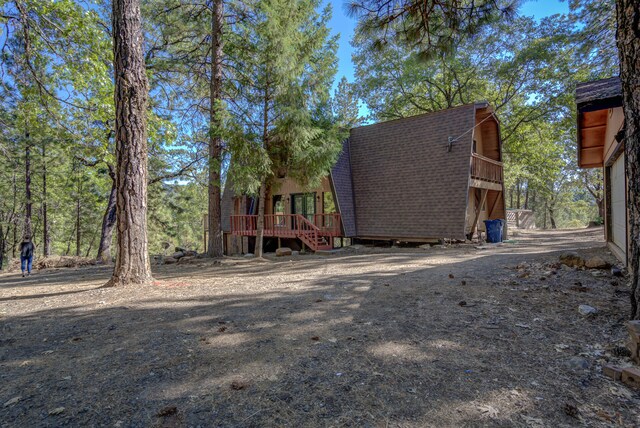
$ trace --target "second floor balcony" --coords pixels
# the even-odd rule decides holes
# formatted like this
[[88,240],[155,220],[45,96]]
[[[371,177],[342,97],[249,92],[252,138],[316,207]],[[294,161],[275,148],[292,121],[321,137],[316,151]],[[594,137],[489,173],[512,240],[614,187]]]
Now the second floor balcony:
[[489,188],[491,189],[495,187],[501,190],[503,181],[503,163],[475,153],[472,153],[470,178],[472,187]]

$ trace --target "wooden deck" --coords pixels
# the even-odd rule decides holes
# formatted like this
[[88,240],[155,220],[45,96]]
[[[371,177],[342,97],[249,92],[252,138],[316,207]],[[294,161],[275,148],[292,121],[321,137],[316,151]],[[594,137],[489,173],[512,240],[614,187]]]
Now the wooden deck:
[[[264,215],[263,233],[265,237],[298,238],[314,251],[332,249],[333,237],[342,236],[340,214],[334,213],[332,214],[315,214],[312,221],[299,214],[280,214]],[[258,228],[258,215],[231,215],[231,234],[241,236],[256,236]]]

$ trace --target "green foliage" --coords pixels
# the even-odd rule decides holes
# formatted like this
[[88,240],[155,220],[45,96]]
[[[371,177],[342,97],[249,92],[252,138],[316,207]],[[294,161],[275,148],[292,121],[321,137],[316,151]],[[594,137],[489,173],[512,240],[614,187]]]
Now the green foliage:
[[569,0],[570,12],[568,20],[574,27],[571,36],[571,42],[576,46],[577,62],[588,65],[588,80],[595,80],[599,78],[606,78],[619,73],[619,62],[616,44],[616,21],[615,0]]
[[[95,255],[100,236],[102,219],[112,183],[108,172],[114,161],[114,119],[112,69],[112,43],[109,28],[108,4],[101,4],[87,8],[73,0],[46,2],[28,1],[6,1],[2,3],[5,45],[0,61],[3,74],[0,105],[0,118],[3,126],[0,135],[0,220],[8,254],[22,237],[26,206],[25,183],[25,152],[30,147],[33,238],[38,250],[43,251],[45,205],[52,253],[59,254]],[[153,187],[162,186],[163,177],[172,177],[194,161],[194,155],[182,145],[176,144],[178,133],[172,118],[164,113],[153,97],[149,114],[149,169]],[[183,188],[178,188],[171,197],[181,193]],[[158,192],[160,200],[164,197],[164,192]],[[152,235],[153,240],[165,237]],[[45,178],[47,187],[44,193]]]
[[364,119],[360,116],[359,109],[359,100],[355,86],[347,81],[346,77],[343,76],[338,84],[338,85],[333,97],[332,104],[333,113],[336,118],[338,124],[344,129],[349,129],[361,125]]
[[278,176],[286,175],[305,185],[312,186],[325,176],[339,153],[343,132],[338,127],[332,115],[329,90],[336,70],[336,39],[329,36],[329,30],[325,24],[330,18],[330,7],[318,12],[318,0],[259,0],[254,5],[253,11],[242,24],[236,27],[238,38],[234,42],[236,51],[243,54],[235,59],[236,82],[234,103],[230,108],[235,121],[228,140],[231,156],[230,174],[238,191],[256,192],[260,185]]
[[477,34],[485,25],[514,16],[518,1],[498,0],[428,0],[424,1],[406,0],[388,2],[377,0],[354,0],[349,3],[349,9],[352,15],[360,18],[359,32],[372,42],[373,49],[379,49],[389,44],[407,46],[417,53],[422,59],[430,59],[442,52],[450,52],[461,42]]
[[[586,211],[571,201],[584,187],[576,161],[576,125],[574,91],[576,83],[613,74],[612,65],[617,62],[612,34],[613,1],[578,0],[571,2],[571,14],[548,17],[540,22],[523,17],[507,21],[488,21],[474,29],[472,37],[461,37],[455,49],[435,51],[425,58],[420,47],[401,39],[388,40],[384,45],[371,36],[367,18],[362,21],[352,43],[356,50],[353,58],[356,66],[356,91],[369,109],[372,120],[385,120],[448,108],[485,99],[495,108],[501,122],[507,203],[509,207],[533,209],[540,212],[539,225],[546,223],[551,228],[551,216],[558,227],[572,223],[557,212],[568,209],[584,225],[598,214],[594,201],[598,196],[597,190],[587,197],[592,207]],[[593,190],[600,177],[592,176],[587,182]],[[392,31],[400,25],[391,21],[384,27]],[[456,2],[442,2],[454,7]]]
[[[280,175],[288,175],[307,187],[315,185],[335,161],[348,128],[360,124],[359,105],[365,103],[374,121],[395,118],[488,99],[501,118],[508,205],[535,209],[539,225],[562,227],[585,224],[601,215],[593,201],[602,201],[602,171],[580,171],[576,166],[574,84],[616,74],[618,61],[614,42],[615,16],[613,0],[570,0],[570,13],[538,21],[513,15],[519,1],[428,0],[381,3],[376,0],[358,0],[350,8],[361,20],[354,40],[356,83],[341,80],[332,98],[330,92],[335,74],[337,41],[326,26],[332,11],[318,0],[227,0],[225,4],[223,100],[211,102],[211,4],[176,0],[149,0],[144,3],[147,72],[151,86],[149,116],[149,245],[152,252],[163,252],[165,243],[201,250],[202,220],[206,209],[207,147],[211,132],[223,136],[223,166],[238,190],[254,193]],[[114,165],[114,109],[110,2],[101,0],[88,4],[74,0],[2,0],[0,24],[4,44],[0,62],[0,236],[10,250],[22,237],[27,203],[32,203],[34,240],[40,251],[43,247],[45,206],[53,253],[93,254],[99,241],[102,219],[112,184],[110,172]],[[26,197],[25,169],[27,148],[30,152],[31,200]],[[211,127],[212,108],[218,113]]]
[[[206,205],[201,202],[206,201],[207,193],[206,187],[193,182],[186,183],[167,183],[151,188],[149,196],[149,237],[150,253],[159,254],[169,251],[173,251],[175,246],[192,250],[203,251],[203,219],[206,212]],[[170,243],[169,247],[166,251],[163,243]]]

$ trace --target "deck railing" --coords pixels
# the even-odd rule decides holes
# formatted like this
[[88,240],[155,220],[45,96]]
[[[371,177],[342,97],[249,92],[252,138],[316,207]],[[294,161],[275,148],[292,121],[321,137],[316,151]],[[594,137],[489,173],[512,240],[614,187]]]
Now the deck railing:
[[471,171],[471,178],[484,181],[501,184],[503,181],[503,166],[502,162],[496,161],[486,157],[474,153],[472,154]]
[[320,230],[322,236],[341,236],[341,218],[340,214],[336,213],[331,213],[327,214],[315,214],[314,219],[314,223]]
[[[301,215],[297,214],[272,214],[268,215],[264,215],[264,236],[295,237],[302,235],[307,235],[311,237],[322,236],[340,236],[341,232],[340,221],[340,214],[318,214],[314,215],[313,222]],[[258,215],[231,215],[231,233],[235,235],[248,236],[255,236],[257,231]]]
[[254,235],[257,228],[257,223],[258,215],[231,215],[231,233],[237,235],[245,236],[249,236]]

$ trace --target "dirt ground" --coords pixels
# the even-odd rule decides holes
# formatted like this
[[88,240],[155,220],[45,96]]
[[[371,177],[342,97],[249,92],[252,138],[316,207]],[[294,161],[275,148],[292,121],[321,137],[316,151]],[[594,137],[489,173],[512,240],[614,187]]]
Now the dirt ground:
[[[517,242],[481,250],[469,245],[427,249],[391,248],[346,249],[333,256],[295,256],[262,261],[238,258],[154,267],[154,286],[119,289],[99,289],[111,273],[108,267],[42,270],[25,279],[14,273],[0,275],[0,427],[89,426],[140,427],[154,426],[225,427],[237,426],[344,427],[502,426],[556,427],[569,426],[640,426],[640,393],[602,376],[600,367],[607,362],[631,365],[624,353],[629,292],[624,279],[612,277],[609,271],[589,271],[559,267],[558,254],[573,248],[585,256],[597,255],[614,262],[604,247],[601,228],[581,231],[525,232],[514,238]],[[580,303],[598,308],[596,316],[585,317],[577,313]]]

